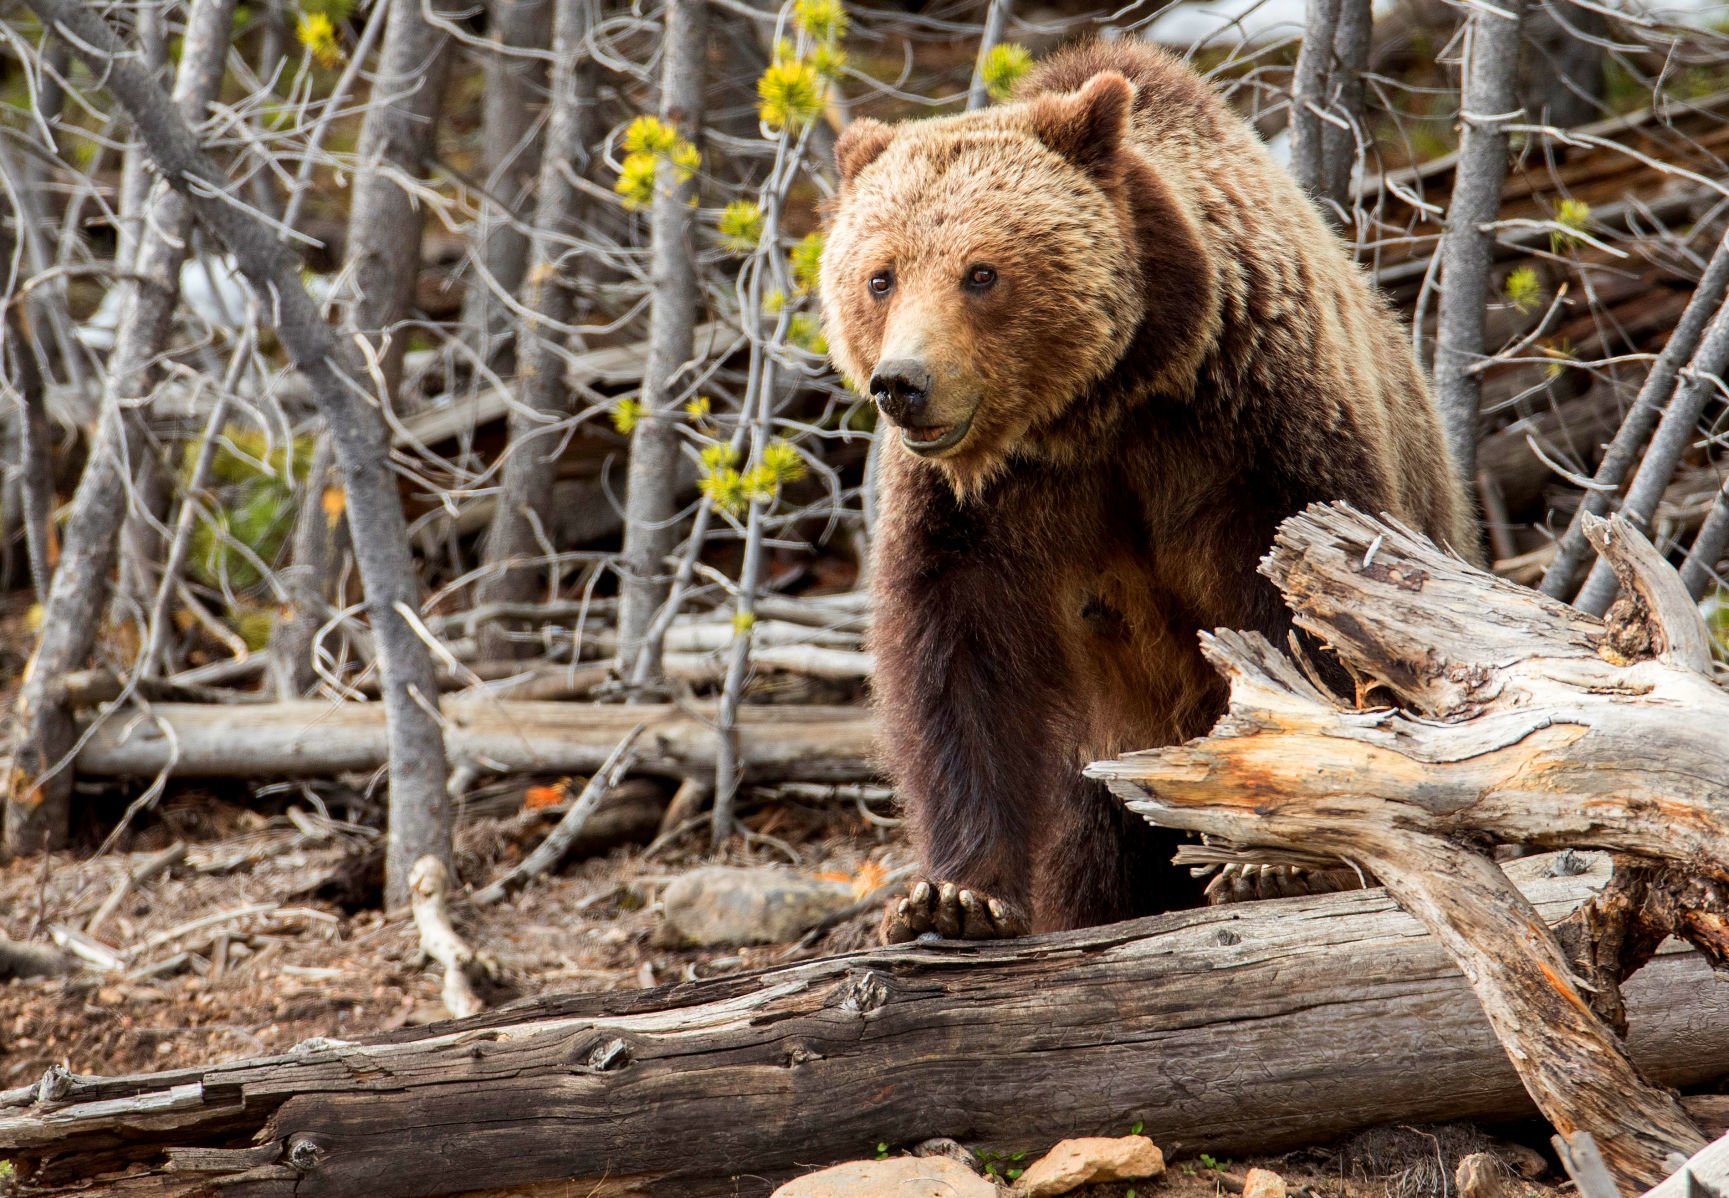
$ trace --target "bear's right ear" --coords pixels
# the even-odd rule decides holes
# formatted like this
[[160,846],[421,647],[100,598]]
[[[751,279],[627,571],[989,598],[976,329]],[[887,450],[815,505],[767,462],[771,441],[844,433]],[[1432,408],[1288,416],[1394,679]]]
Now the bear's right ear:
[[1093,76],[1079,90],[1068,94],[1048,94],[1037,97],[1029,106],[1032,132],[1044,145],[1084,170],[1095,170],[1113,160],[1127,131],[1135,90],[1127,78],[1116,71],[1106,71]]
[[835,156],[841,184],[845,185],[882,153],[893,138],[893,130],[887,125],[874,119],[861,117],[850,122],[837,140],[835,146]]

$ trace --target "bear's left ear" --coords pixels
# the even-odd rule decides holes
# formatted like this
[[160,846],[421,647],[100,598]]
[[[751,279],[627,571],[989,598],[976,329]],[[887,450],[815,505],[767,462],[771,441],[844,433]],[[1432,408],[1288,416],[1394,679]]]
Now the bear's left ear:
[[1083,169],[1092,171],[1112,161],[1126,134],[1135,92],[1125,75],[1108,70],[1095,75],[1075,93],[1039,96],[1029,104],[1032,133],[1046,146]]

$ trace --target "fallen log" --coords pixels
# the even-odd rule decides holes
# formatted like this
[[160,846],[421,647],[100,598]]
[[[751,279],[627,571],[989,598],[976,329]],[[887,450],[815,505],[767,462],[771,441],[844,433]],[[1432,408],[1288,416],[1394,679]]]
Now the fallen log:
[[[1459,960],[1535,1101],[1564,1138],[1588,1131],[1623,1190],[1653,1186],[1706,1141],[1670,1093],[1650,1084],[1627,1059],[1553,936],[1485,853],[1496,843],[1606,849],[1658,860],[1718,884],[1729,879],[1729,739],[1729,692],[1715,683],[1704,624],[1671,566],[1623,520],[1590,522],[1586,533],[1615,570],[1626,596],[1601,621],[1476,569],[1408,530],[1332,504],[1286,521],[1262,569],[1284,593],[1297,625],[1331,647],[1356,682],[1356,701],[1340,700],[1260,635],[1225,632],[1204,639],[1204,652],[1230,683],[1230,710],[1207,737],[1088,769],[1152,822],[1209,835],[1228,846],[1331,854],[1372,872]],[[1723,913],[1715,884],[1696,889],[1694,911],[1677,910],[1671,928],[1721,962]]]
[[[164,771],[179,777],[317,777],[382,768],[386,755],[384,711],[377,703],[297,701],[228,707],[170,703],[153,704],[146,713],[111,714],[80,751],[74,766],[81,777],[151,778]],[[712,726],[712,704],[638,706],[473,699],[444,702],[445,746],[452,757],[505,772],[586,774],[596,770],[632,726],[645,725],[635,769],[640,773],[676,777],[713,775],[717,739]],[[740,708],[741,759],[751,780],[855,782],[877,778],[872,717],[857,707],[747,706]]]
[[[20,1170],[23,1194],[83,1194],[97,1181],[112,1195],[387,1198],[545,1185],[544,1194],[760,1195],[796,1170],[944,1135],[999,1151],[1039,1150],[1065,1134],[1120,1134],[1137,1122],[1170,1152],[1276,1151],[1383,1123],[1524,1116],[1532,1107],[1464,979],[1440,945],[1378,889],[1173,914],[1116,926],[999,944],[945,943],[902,945],[647,991],[534,1000],[465,1021],[397,1031],[354,1045],[314,1041],[289,1054],[148,1076],[45,1079],[46,1101],[31,1092],[0,1093],[0,1153]],[[1627,984],[1634,1058],[1649,1075],[1674,1085],[1711,1081],[1729,1062],[1729,992],[1695,954],[1665,951]],[[1549,858],[1516,863],[1521,888],[1545,921],[1562,919],[1606,881],[1606,861],[1582,873],[1550,877]]]

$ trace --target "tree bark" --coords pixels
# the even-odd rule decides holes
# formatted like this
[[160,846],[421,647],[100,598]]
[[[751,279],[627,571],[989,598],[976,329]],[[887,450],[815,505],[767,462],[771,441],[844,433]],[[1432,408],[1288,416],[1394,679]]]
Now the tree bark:
[[1497,4],[1471,7],[1464,40],[1460,143],[1454,185],[1440,246],[1441,286],[1434,363],[1435,386],[1449,443],[1462,478],[1473,479],[1480,418],[1480,369],[1490,353],[1485,343],[1485,322],[1494,236],[1489,226],[1498,215],[1507,166],[1508,146],[1506,126],[1519,116],[1515,92],[1522,16],[1526,0],[1504,0]]
[[[547,52],[555,0],[491,0],[488,38],[499,47],[485,51],[485,92],[482,117],[483,153],[488,198],[482,198],[475,236],[485,275],[473,275],[464,297],[464,321],[481,356],[496,369],[507,370],[521,349],[508,347],[506,339],[515,317],[494,291],[515,297],[525,280],[530,263],[530,235],[520,226],[527,220],[542,156],[542,139],[533,135],[548,83]],[[565,64],[555,58],[555,70]]]
[[[7,849],[17,854],[61,845],[66,837],[73,776],[67,758],[73,744],[74,724],[61,683],[65,675],[83,666],[94,644],[110,594],[122,527],[129,509],[130,482],[143,461],[142,410],[156,381],[156,361],[167,346],[191,229],[191,215],[185,201],[164,183],[150,189],[138,215],[144,226],[130,264],[131,276],[117,283],[127,297],[100,404],[96,436],[66,524],[64,546],[44,608],[41,633],[17,700],[13,766],[7,787],[4,836]],[[172,101],[180,118],[189,123],[201,120],[221,81],[231,33],[233,0],[199,0],[192,7]]]
[[297,508],[291,550],[291,563],[282,573],[283,597],[273,624],[268,648],[271,679],[278,698],[291,701],[313,693],[318,681],[314,658],[316,637],[329,609],[326,587],[334,569],[340,513],[332,512],[327,502],[333,483],[333,454],[329,437],[318,438]]
[[1323,129],[1328,125],[1322,114],[1328,106],[1335,37],[1343,0],[1307,0],[1304,32],[1293,74],[1289,123],[1292,173],[1302,187],[1317,199],[1324,199],[1327,180]]
[[1591,556],[1582,525],[1587,516],[1602,517],[1641,452],[1674,393],[1682,366],[1692,358],[1708,325],[1717,314],[1729,289],[1729,230],[1725,232],[1682,315],[1648,373],[1635,400],[1607,448],[1593,477],[1593,487],[1584,491],[1582,502],[1558,544],[1556,555],[1539,585],[1543,593],[1563,600],[1571,593],[1580,569]]
[[[681,184],[657,180],[651,211],[651,290],[650,343],[640,399],[641,413],[632,436],[626,495],[626,524],[623,548],[618,660],[620,675],[629,678],[646,634],[668,592],[670,576],[665,561],[676,541],[675,510],[679,455],[678,406],[693,358],[695,324],[701,299],[693,241],[693,200],[698,191],[695,177]],[[660,118],[693,144],[701,146],[708,0],[668,0],[662,49]]]
[[[167,768],[177,777],[320,777],[379,769],[389,761],[387,714],[378,704],[303,701],[230,707],[166,702],[152,704],[151,721],[105,723],[82,748],[76,764],[82,776],[148,778]],[[488,700],[446,700],[441,711],[448,723],[447,743],[453,755],[494,760],[506,771],[587,774],[598,768],[618,741],[638,722],[648,726],[635,768],[644,773],[711,778],[717,761],[712,704],[694,704],[690,711],[666,705],[581,704],[557,701]],[[878,777],[874,720],[860,708],[804,706],[741,707],[738,727],[747,777],[754,780],[863,781]]]
[[[1651,518],[1682,457],[1698,434],[1699,421],[1708,400],[1719,394],[1718,379],[1729,365],[1729,305],[1720,305],[1701,336],[1684,375],[1677,380],[1672,398],[1664,409],[1649,446],[1628,488],[1619,514],[1642,532],[1649,531]],[[1574,603],[1582,610],[1600,616],[1615,598],[1617,587],[1615,572],[1601,559],[1592,568]]]
[[988,0],[985,18],[967,96],[966,107],[967,111],[976,111],[987,106],[990,97],[984,73],[984,65],[992,49],[1003,41],[1012,7],[1012,0]]
[[1603,623],[1470,567],[1416,535],[1334,504],[1287,520],[1262,570],[1283,590],[1299,627],[1333,648],[1358,686],[1355,704],[1334,699],[1259,635],[1222,632],[1205,640],[1204,651],[1231,683],[1230,711],[1207,738],[1090,768],[1152,822],[1215,836],[1230,845],[1330,853],[1372,871],[1459,961],[1539,1108],[1563,1135],[1590,1132],[1622,1186],[1648,1187],[1667,1175],[1669,1154],[1695,1152],[1704,1141],[1670,1094],[1643,1079],[1583,995],[1587,992],[1543,924],[1482,850],[1496,843],[1603,848],[1668,861],[1717,881],[1729,880],[1729,812],[1721,803],[1729,752],[1719,730],[1729,718],[1729,693],[1712,681],[1706,631],[1672,568],[1622,520],[1585,526],[1620,574],[1631,597]]
[[1329,89],[1330,109],[1340,122],[1327,122],[1321,132],[1323,147],[1323,196],[1337,209],[1336,218],[1348,233],[1354,224],[1353,186],[1358,160],[1359,140],[1368,141],[1372,136],[1367,127],[1365,74],[1368,70],[1373,31],[1373,14],[1370,0],[1341,0],[1338,21],[1334,35],[1334,58]]
[[[56,1101],[36,1104],[19,1091],[0,1111],[0,1137],[21,1173],[45,1195],[70,1194],[81,1179],[130,1164],[142,1172],[104,1191],[118,1196],[223,1193],[390,1198],[547,1184],[546,1194],[765,1195],[788,1172],[944,1135],[989,1149],[1038,1151],[1066,1133],[1117,1133],[1136,1123],[1168,1151],[1276,1151],[1381,1124],[1526,1115],[1530,1104],[1464,980],[1441,947],[1379,889],[1173,914],[1110,927],[1004,943],[902,945],[653,990],[537,1000],[465,1021],[386,1034],[359,1045],[316,1042],[284,1055],[136,1078],[51,1078]],[[1677,1085],[1713,1078],[1729,1051],[1729,996],[1696,956],[1667,952],[1630,983],[1635,1058],[1653,1075]],[[1523,890],[1542,919],[1561,919],[1605,880],[1602,865],[1586,876],[1545,877],[1547,862],[1524,862]]]
[[[501,470],[499,492],[485,547],[485,564],[491,571],[478,588],[478,602],[524,602],[532,597],[539,572],[512,562],[538,553],[534,529],[547,527],[561,437],[554,435],[556,423],[570,415],[570,393],[566,385],[560,327],[568,323],[574,309],[570,288],[560,272],[587,208],[573,178],[583,172],[596,137],[595,69],[585,44],[595,17],[594,0],[556,0],[554,14],[552,96],[538,183],[528,304],[537,318],[521,327],[518,347],[520,394],[509,410],[509,440]],[[520,647],[500,625],[489,625],[481,637],[481,655],[494,660],[518,655]]]
[[408,337],[393,328],[411,309],[421,261],[422,207],[395,175],[419,178],[433,154],[439,113],[449,64],[449,37],[424,17],[421,0],[389,0],[389,14],[358,145],[348,233],[348,266],[352,278],[348,321],[376,346],[386,402],[396,398]]
[[71,0],[30,0],[32,9],[104,78],[110,92],[129,114],[163,176],[187,199],[200,219],[226,244],[265,309],[275,314],[278,337],[305,378],[334,441],[336,461],[344,481],[359,567],[378,650],[389,741],[390,811],[387,839],[387,900],[396,904],[406,900],[408,870],[422,856],[449,857],[449,829],[445,790],[447,767],[437,712],[436,678],[430,653],[404,615],[418,609],[419,591],[383,420],[367,401],[366,375],[353,349],[337,339],[300,281],[299,263],[269,228],[222,199],[226,178],[203,152],[189,126],[146,73],[126,57],[111,30],[91,10]]

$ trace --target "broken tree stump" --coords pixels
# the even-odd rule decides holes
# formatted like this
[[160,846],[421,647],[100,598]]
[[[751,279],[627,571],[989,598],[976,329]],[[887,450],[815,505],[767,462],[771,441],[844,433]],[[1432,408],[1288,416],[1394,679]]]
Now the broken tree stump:
[[[0,1092],[0,1157],[16,1164],[28,1193],[110,1195],[385,1198],[476,1191],[559,1194],[766,1195],[779,1177],[941,1135],[1000,1151],[1038,1150],[1069,1134],[1120,1134],[1136,1123],[1170,1151],[1275,1151],[1386,1123],[1523,1116],[1531,1104],[1464,979],[1441,946],[1379,889],[1196,911],[1018,942],[909,944],[646,991],[534,1000],[458,1022],[392,1032],[355,1045],[314,1041],[291,1053],[156,1075],[56,1079],[45,1102],[29,1091]],[[1694,953],[1668,949],[1627,984],[1633,1058],[1649,1076],[1677,1086],[1714,1080],[1729,1059],[1729,992]],[[1550,922],[1566,916],[1607,881],[1607,860],[1596,856],[1588,873],[1550,876],[1548,857],[1512,867],[1535,912]]]
[[1356,702],[1343,701],[1313,681],[1314,673],[1258,635],[1222,631],[1204,639],[1204,652],[1231,684],[1230,710],[1204,739],[1091,766],[1132,809],[1158,824],[1199,832],[1239,849],[1327,853],[1373,872],[1458,960],[1538,1107],[1564,1136],[1589,1131],[1623,1190],[1643,1190],[1669,1175],[1671,1155],[1691,1156],[1705,1141],[1670,1092],[1646,1082],[1596,1011],[1546,923],[1488,857],[1495,844],[1606,849],[1670,863],[1690,874],[1723,882],[1729,871],[1729,693],[1713,681],[1705,630],[1673,569],[1625,522],[1596,522],[1587,532],[1616,570],[1626,595],[1602,622],[1470,566],[1410,530],[1331,504],[1286,520],[1262,569],[1283,591],[1297,625],[1331,647],[1356,682]]

